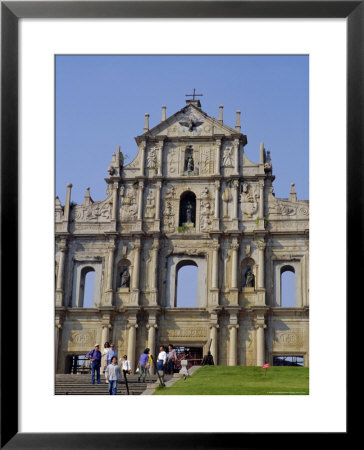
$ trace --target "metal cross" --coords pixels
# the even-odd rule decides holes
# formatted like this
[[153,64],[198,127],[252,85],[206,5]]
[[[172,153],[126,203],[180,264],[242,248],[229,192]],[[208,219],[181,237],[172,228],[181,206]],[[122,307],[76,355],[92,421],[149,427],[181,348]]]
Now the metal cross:
[[185,96],[192,96],[193,98],[193,100],[195,100],[195,96],[203,96],[203,94],[196,94],[195,91],[195,87],[193,93],[194,94],[185,94]]

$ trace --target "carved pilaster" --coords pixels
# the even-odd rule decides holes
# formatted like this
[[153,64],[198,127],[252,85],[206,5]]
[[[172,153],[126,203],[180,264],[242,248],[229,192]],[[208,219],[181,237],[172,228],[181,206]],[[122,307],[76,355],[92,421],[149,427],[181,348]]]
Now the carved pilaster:
[[215,181],[215,211],[214,224],[213,228],[218,231],[220,228],[220,181]]
[[221,146],[222,140],[220,139],[216,139],[215,142],[215,151],[216,155],[215,166],[215,174],[218,175],[220,174],[220,160]]
[[152,247],[151,252],[150,275],[149,277],[150,281],[150,305],[157,305],[158,289],[158,261],[159,243],[159,239],[155,237]]
[[265,347],[264,330],[266,327],[266,325],[264,321],[264,314],[257,314],[256,318],[254,320],[255,324],[256,334],[257,350],[256,348],[257,360],[256,365],[259,366],[263,365],[265,362]]
[[237,230],[238,228],[238,198],[239,182],[238,180],[234,180],[233,185],[233,210],[232,225],[232,229]]
[[238,175],[239,173],[239,151],[240,143],[239,139],[234,139],[233,145],[234,151],[234,161],[235,159],[234,168],[234,174]]
[[130,362],[131,368],[134,371],[136,367],[136,354],[135,356],[136,350],[136,330],[138,327],[137,321],[135,315],[131,315],[133,316],[129,317],[127,326],[128,332],[128,347],[127,356]]
[[264,289],[265,287],[265,281],[264,283],[265,275],[265,264],[264,251],[266,247],[266,242],[262,240],[256,240],[255,243],[258,249],[258,273],[257,288],[260,289]]
[[160,231],[160,206],[161,200],[160,202],[161,196],[160,197],[161,192],[162,184],[159,180],[156,184],[155,206],[156,210],[155,215],[154,230],[156,231]]
[[63,306],[64,298],[64,284],[65,264],[67,252],[67,240],[63,239],[58,243],[58,247],[60,252],[60,256],[59,260],[57,277],[56,290],[56,306]]
[[231,246],[231,278],[230,301],[230,305],[238,305],[239,301],[238,294],[239,296],[238,279],[238,260],[239,244],[237,238],[233,238]]
[[139,304],[139,286],[140,264],[140,259],[141,243],[140,239],[136,239],[136,240],[133,245],[134,249],[133,255],[134,259],[132,278],[131,293],[131,305],[136,306]]
[[145,157],[146,144],[146,143],[147,142],[143,141],[139,144],[140,160],[140,175],[143,176],[144,176]]

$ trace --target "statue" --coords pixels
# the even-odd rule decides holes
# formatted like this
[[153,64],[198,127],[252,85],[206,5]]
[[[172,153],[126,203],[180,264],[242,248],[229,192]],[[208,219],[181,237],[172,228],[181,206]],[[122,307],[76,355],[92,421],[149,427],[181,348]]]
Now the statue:
[[186,205],[186,221],[187,223],[191,223],[192,221],[192,205],[190,201],[188,201]]
[[230,147],[226,147],[223,154],[223,166],[226,167],[231,167],[233,166],[232,159],[232,148]]
[[255,282],[254,278],[255,278],[250,267],[248,267],[246,272],[245,275],[245,287],[255,287]]
[[192,155],[189,155],[186,162],[187,172],[189,173],[193,172],[194,168],[194,163]]
[[154,146],[153,148],[151,148],[149,153],[147,157],[147,168],[155,168],[155,167],[157,164],[156,150]]
[[209,196],[209,191],[207,187],[205,186],[202,191],[201,194],[201,198],[208,198]]
[[129,287],[130,283],[130,276],[129,272],[128,267],[125,267],[122,272],[121,275],[121,280],[120,287]]

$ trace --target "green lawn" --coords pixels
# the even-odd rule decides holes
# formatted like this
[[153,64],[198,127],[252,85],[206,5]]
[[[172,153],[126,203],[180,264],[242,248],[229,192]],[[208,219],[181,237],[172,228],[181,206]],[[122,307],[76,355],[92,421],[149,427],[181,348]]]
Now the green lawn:
[[153,395],[293,395],[309,395],[309,369],[306,367],[271,367],[267,369],[266,376],[264,376],[264,371],[261,367],[235,366],[230,367],[224,366],[203,366],[192,375],[185,380],[182,378],[170,387],[158,387]]

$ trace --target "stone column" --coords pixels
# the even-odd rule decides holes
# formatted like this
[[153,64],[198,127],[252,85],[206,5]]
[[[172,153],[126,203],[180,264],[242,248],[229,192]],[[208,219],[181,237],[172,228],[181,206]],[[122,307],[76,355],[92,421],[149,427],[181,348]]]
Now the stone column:
[[118,198],[118,184],[116,181],[113,185],[112,200],[112,211],[111,220],[115,221],[117,220],[117,216]]
[[67,248],[67,242],[66,240],[62,240],[58,245],[60,253],[60,257],[59,260],[57,277],[56,292],[56,306],[63,306],[64,296],[64,288],[63,290],[64,282],[65,264]]
[[132,318],[128,325],[128,344],[127,349],[128,347],[127,353],[128,359],[130,362],[131,368],[133,372],[135,371],[136,367],[136,354],[135,356],[136,348],[136,329],[138,326],[136,322],[136,317]]
[[58,317],[56,317],[55,330],[55,372],[58,373],[58,363],[59,347],[60,337],[62,330],[62,322],[60,318]]
[[212,324],[211,323],[210,328],[211,349],[212,350],[210,350],[214,360],[214,364],[217,365],[218,363],[218,331],[219,325],[217,324]]
[[113,274],[114,264],[113,266],[114,260],[114,252],[116,247],[114,238],[109,240],[108,249],[108,254],[107,275],[107,279],[105,297],[105,305],[109,305],[108,306],[112,305],[113,301]]
[[155,238],[152,247],[151,252],[150,275],[149,277],[150,281],[150,305],[157,305],[158,285],[158,260],[159,242],[158,238]]
[[67,221],[68,224],[69,219],[70,211],[71,193],[72,185],[73,184],[69,183],[67,185],[66,202],[65,200],[64,211],[64,221]]
[[140,239],[137,239],[134,244],[134,260],[132,277],[131,290],[131,304],[135,306],[139,304],[139,284],[140,262],[140,258],[141,244]]
[[262,366],[265,362],[265,348],[264,329],[266,328],[266,324],[264,322],[264,315],[262,314],[258,314],[255,320],[256,335],[257,349],[256,347],[257,360],[256,365],[258,366]]
[[219,293],[218,282],[219,266],[218,262],[219,258],[219,250],[220,246],[218,242],[218,240],[214,239],[213,246],[212,254],[212,258],[211,265],[212,263],[211,272],[212,276],[211,285],[211,305],[215,306],[219,304]]
[[219,251],[220,245],[215,240],[213,245],[212,264],[212,288],[217,289],[218,287],[218,275],[219,271],[218,262]]
[[164,140],[160,140],[158,144],[158,155],[157,157],[158,161],[158,165],[157,174],[158,176],[162,176],[162,158],[163,152]]
[[71,199],[71,194],[72,184],[68,182],[67,186],[66,201],[65,201],[63,218],[62,229],[63,231],[67,232],[68,230],[69,221],[70,217]]
[[238,175],[239,173],[239,148],[240,144],[239,139],[234,139],[234,145],[233,143],[234,149],[234,157],[235,161],[234,168],[234,173]]
[[156,184],[155,206],[156,210],[155,211],[155,225],[154,227],[155,231],[160,231],[160,200],[161,196],[160,196],[162,184],[159,180]]
[[264,180],[259,180],[259,193],[260,198],[259,207],[259,217],[260,219],[264,219]]
[[144,141],[139,144],[140,158],[140,175],[143,176],[144,176],[145,157],[146,143],[146,142]]
[[[148,334],[148,347],[150,350],[150,352],[156,362],[157,357],[156,346],[156,333],[157,325],[154,323],[149,323],[147,324]],[[154,366],[151,370],[152,375],[153,374],[157,372],[155,372],[155,368]]]
[[232,228],[237,230],[238,228],[239,221],[238,220],[238,194],[239,182],[238,180],[234,180],[233,185],[233,211],[232,224]]
[[218,175],[220,174],[220,161],[221,143],[222,143],[221,139],[216,139],[215,144],[216,153],[215,168],[215,174]]
[[238,275],[238,258],[239,244],[237,238],[233,238],[231,246],[231,276],[230,299],[230,304],[235,305],[239,305],[239,298]]
[[239,325],[229,325],[228,327],[230,336],[229,353],[229,366],[236,366],[237,364],[237,330],[239,327]]
[[266,243],[262,240],[260,240],[256,242],[258,249],[258,273],[257,288],[260,289],[264,289],[265,287],[265,272],[264,268],[265,264],[264,257],[264,251],[266,247]]
[[141,221],[142,220],[143,204],[143,195],[144,183],[143,181],[139,181],[138,186],[138,206],[137,219]]
[[102,327],[102,331],[100,347],[102,350],[105,343],[105,342],[109,341],[109,324],[103,324]]
[[220,204],[220,181],[215,181],[215,206],[214,225],[214,230],[219,230],[220,216],[220,212],[219,208]]

